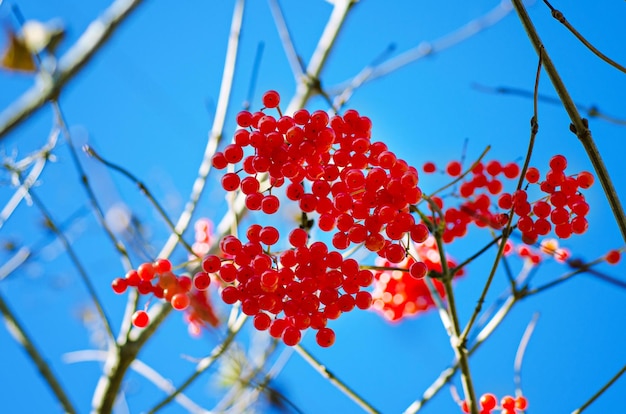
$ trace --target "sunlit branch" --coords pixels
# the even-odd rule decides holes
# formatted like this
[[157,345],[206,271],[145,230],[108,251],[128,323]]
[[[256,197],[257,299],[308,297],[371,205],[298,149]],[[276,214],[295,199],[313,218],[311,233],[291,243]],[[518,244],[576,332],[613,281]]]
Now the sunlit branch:
[[279,3],[278,0],[269,0],[269,4],[272,15],[282,43],[285,54],[293,72],[296,82],[300,82],[304,75],[302,63],[297,53],[290,33]]
[[34,85],[0,114],[0,140],[4,139],[9,132],[42,106],[48,101],[56,98],[64,85],[79,72],[81,68],[85,65],[106,42],[116,29],[131,13],[141,2],[141,0],[115,0],[98,18],[91,23],[76,42],[59,60],[56,71],[50,75],[42,74],[36,80]]
[[522,391],[521,372],[524,354],[538,320],[540,314],[535,313],[532,318],[527,327],[523,335],[517,350],[514,362],[514,380],[516,388],[516,394],[522,395]]
[[[166,393],[170,393],[175,391],[175,389],[169,380],[163,377],[155,370],[139,359],[134,359],[129,367],[131,369],[151,382],[159,389]],[[63,355],[63,360],[67,363],[71,363],[95,361],[106,361],[108,352],[100,350],[84,350],[69,352]],[[209,413],[209,411],[202,408],[183,393],[176,396],[175,400],[181,407],[194,414]]]
[[[364,69],[346,84],[333,87],[328,90],[334,91],[330,94],[336,95],[334,102],[336,107],[340,107],[349,99],[356,89],[366,83],[386,75],[414,62],[426,57],[432,56],[456,45],[472,37],[491,26],[495,25],[510,13],[512,9],[511,5],[509,1],[503,0],[500,4],[484,15],[465,24],[454,31],[442,37],[431,42],[422,42],[417,46],[389,60],[374,67]],[[535,3],[532,0],[529,4]]]

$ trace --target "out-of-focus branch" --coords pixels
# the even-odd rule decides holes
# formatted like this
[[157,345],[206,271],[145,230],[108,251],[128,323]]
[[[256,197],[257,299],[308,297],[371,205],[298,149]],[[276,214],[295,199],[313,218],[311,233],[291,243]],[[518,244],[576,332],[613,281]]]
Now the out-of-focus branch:
[[[518,88],[503,86],[492,87],[476,83],[472,85],[472,86],[479,91],[487,93],[518,96],[532,99],[534,94],[530,91]],[[626,126],[626,120],[610,116],[603,112],[595,105],[584,105],[579,103],[575,103],[576,107],[590,118],[597,118],[607,122],[619,125]],[[538,101],[554,105],[561,105],[561,101],[557,98],[543,94],[538,94]]]
[[8,330],[15,340],[19,343],[29,356],[36,366],[41,375],[53,392],[61,405],[66,413],[76,413],[76,412],[66,393],[49,366],[19,321],[15,317],[12,311],[9,307],[0,292],[0,312],[3,316]]
[[[130,368],[147,379],[164,392],[169,393],[173,392],[175,389],[169,380],[163,377],[155,370],[140,360],[136,359],[131,363]],[[94,361],[106,361],[108,353],[102,350],[84,350],[69,352],[63,355],[63,360],[67,363],[72,363]],[[203,413],[205,414],[209,412],[201,407],[184,394],[176,395],[175,401],[182,407],[191,413],[197,414]]]
[[[462,42],[472,37],[486,29],[498,23],[512,11],[510,1],[502,0],[500,4],[484,15],[465,24],[454,31],[442,37],[431,42],[424,41],[415,47],[387,61],[375,66],[368,66],[348,82],[328,89],[331,95],[337,95],[334,99],[335,107],[340,107],[351,97],[355,90],[364,84],[386,75],[414,62],[441,52]],[[529,5],[535,2],[530,0]]]
[[295,78],[296,82],[300,81],[304,75],[301,61],[296,51],[290,35],[289,29],[285,20],[278,0],[269,0],[270,9],[275,22],[275,24],[282,42],[285,53]]
[[4,111],[0,115],[0,141],[4,138],[6,134],[39,109],[48,101],[57,97],[61,89],[93,56],[114,32],[118,25],[122,23],[141,2],[141,0],[115,0],[98,18],[91,23],[72,47],[59,59],[57,69],[51,74],[42,74],[37,79],[34,85]]

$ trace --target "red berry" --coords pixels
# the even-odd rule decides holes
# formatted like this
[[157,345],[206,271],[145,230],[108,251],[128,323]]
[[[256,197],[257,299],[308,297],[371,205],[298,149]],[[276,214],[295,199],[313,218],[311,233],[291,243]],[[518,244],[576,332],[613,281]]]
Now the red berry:
[[534,183],[538,182],[540,178],[540,174],[537,168],[533,167],[531,167],[527,169],[525,176],[526,180],[530,183]]
[[564,171],[567,166],[567,160],[565,156],[561,155],[554,155],[550,160],[549,165],[552,170],[557,171]]
[[280,96],[277,92],[273,90],[269,90],[263,95],[262,99],[263,105],[267,108],[274,108],[278,106],[280,102]]
[[272,321],[269,315],[265,313],[259,313],[254,316],[254,318],[253,323],[255,328],[260,331],[262,331],[267,330],[270,326]]
[[495,408],[497,404],[497,400],[495,396],[490,393],[488,393],[483,395],[480,399],[480,403],[482,408],[488,410],[494,409]]
[[149,281],[153,279],[155,275],[155,272],[154,267],[152,263],[143,263],[138,267],[137,272],[139,276],[142,280]]
[[520,410],[526,410],[528,406],[528,403],[526,398],[522,396],[518,396],[515,400],[515,408],[519,409]]
[[237,173],[227,173],[222,177],[221,181],[222,187],[227,191],[234,191],[238,189],[240,184],[240,179]]
[[419,280],[425,277],[428,271],[428,268],[426,264],[422,262],[415,262],[410,266],[409,270],[409,274],[414,278]]
[[272,195],[268,195],[263,198],[263,199],[261,203],[261,207],[264,213],[269,214],[273,214],[277,212],[279,208],[280,204],[279,200],[276,196]]
[[112,287],[113,291],[117,294],[122,294],[126,291],[128,284],[127,279],[121,278],[115,278],[112,282]]
[[594,182],[594,177],[590,172],[584,171],[580,173],[579,173],[577,178],[577,182],[580,187],[584,189],[587,189],[591,187]]
[[432,162],[425,162],[422,168],[425,173],[434,173],[436,170],[436,165]]
[[221,264],[221,259],[217,256],[213,255],[209,255],[204,258],[202,262],[202,266],[203,270],[209,273],[214,273],[220,270]]
[[333,345],[335,341],[335,334],[333,330],[329,328],[320,328],[316,335],[316,340],[318,344],[322,347],[329,347]]
[[446,167],[446,171],[449,176],[455,177],[461,175],[462,167],[460,162],[458,161],[450,161]]
[[279,239],[279,233],[276,228],[271,226],[266,226],[268,227],[263,227],[259,234],[260,240],[263,244],[270,245],[276,244]]
[[193,282],[193,284],[196,289],[200,291],[204,291],[205,290],[209,287],[211,280],[209,274],[205,272],[199,272],[194,275]]
[[154,271],[158,274],[166,273],[172,270],[172,265],[170,261],[166,259],[157,259],[153,264]]
[[138,310],[133,314],[132,318],[132,322],[135,327],[140,328],[145,328],[149,323],[149,317],[147,312],[143,310]]
[[618,263],[620,261],[621,257],[621,252],[618,250],[611,250],[606,254],[605,259],[608,263],[613,265]]

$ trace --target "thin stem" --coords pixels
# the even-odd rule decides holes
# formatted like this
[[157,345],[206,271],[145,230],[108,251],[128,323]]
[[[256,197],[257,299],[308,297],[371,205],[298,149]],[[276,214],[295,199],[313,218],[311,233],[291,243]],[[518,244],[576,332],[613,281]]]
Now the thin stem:
[[535,313],[532,318],[527,327],[523,335],[517,350],[514,362],[514,381],[516,389],[516,393],[519,395],[522,395],[522,389],[521,372],[524,354],[531,337],[533,333],[539,317],[539,313]]
[[467,401],[471,414],[478,414],[478,407],[470,371],[469,362],[469,356],[467,350],[466,343],[460,340],[461,331],[452,283],[453,278],[448,266],[442,239],[440,232],[436,230],[435,238],[441,259],[442,273],[442,282],[447,296],[448,310],[452,324],[452,331],[453,335],[450,339],[461,370],[461,376],[465,400]]
[[[497,253],[489,275],[475,309],[459,340],[464,343],[473,325],[481,310],[487,294],[493,280],[499,264],[503,256],[507,240],[511,232],[513,227],[512,223],[514,215],[514,209],[510,210],[506,228],[503,231]],[[539,58],[535,78],[534,86],[533,115],[530,122],[531,128],[528,147],[525,159],[520,175],[517,186],[519,192],[522,187],[532,154],[535,140],[539,128],[538,121],[538,103],[537,99],[540,75],[543,61],[543,55],[541,47],[539,53]],[[510,286],[515,289],[514,283]]]
[[126,169],[103,158],[89,145],[85,145],[83,149],[90,156],[94,158],[106,166],[120,173],[133,182],[152,204],[167,224],[172,233],[177,236],[179,241],[191,255],[197,256],[190,245],[184,240],[181,234],[177,232],[175,226],[163,208],[144,183]]
[[340,380],[337,376],[327,369],[321,362],[316,359],[306,350],[300,345],[295,345],[293,348],[303,359],[323,377],[340,390],[344,394],[350,398],[366,412],[371,413],[379,413],[376,409],[362,397]]
[[68,413],[75,413],[77,412],[60,383],[26,331],[24,327],[17,319],[0,292],[0,312],[3,316],[9,332],[13,337],[22,347],[36,366],[39,372],[54,394],[59,402],[62,406],[64,411]]
[[296,82],[300,82],[304,75],[304,69],[294,46],[291,35],[278,0],[269,0],[270,10],[274,19],[275,25],[278,31],[285,54],[290,65]]
[[29,193],[34,204],[39,208],[51,231],[55,233],[60,241],[77,270],[80,277],[87,290],[87,291],[93,302],[97,312],[101,318],[105,329],[108,335],[109,342],[113,342],[115,337],[108,317],[97,294],[96,290],[89,277],[77,254],[74,250],[69,240],[60,229],[43,203],[35,193],[31,189]]
[[127,271],[132,267],[129,255],[125,246],[121,241],[117,239],[107,223],[102,209],[90,184],[89,179],[80,161],[64,116],[57,99],[51,101],[52,106],[55,114],[56,120],[68,144],[73,163],[82,184],[86,192],[100,225],[105,231],[107,235],[122,258],[122,264]]
[[562,12],[554,8],[547,0],[543,0],[546,5],[550,8],[552,16],[563,25],[594,54],[607,63],[622,72],[626,74],[626,68],[608,57],[601,52],[588,41],[569,23],[565,17]]
[[626,364],[597,392],[587,401],[576,410],[571,413],[574,414],[579,414],[583,412],[587,408],[607,390],[611,387],[613,383],[619,379],[626,371]]
[[541,56],[543,56],[544,66],[559,97],[572,122],[571,128],[581,142],[586,151],[589,158],[600,181],[624,241],[626,244],[626,215],[608,172],[593,139],[586,120],[582,119],[575,105],[542,43],[536,30],[521,0],[512,0],[521,22],[527,34],[537,53]]

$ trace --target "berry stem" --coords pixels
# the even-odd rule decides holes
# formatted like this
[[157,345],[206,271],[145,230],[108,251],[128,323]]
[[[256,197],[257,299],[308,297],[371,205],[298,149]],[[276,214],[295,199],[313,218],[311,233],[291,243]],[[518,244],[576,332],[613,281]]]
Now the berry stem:
[[586,151],[601,184],[614,215],[623,239],[626,244],[626,216],[620,200],[616,192],[611,179],[605,165],[595,144],[588,126],[587,120],[582,118],[558,73],[555,66],[551,60],[521,0],[513,0],[513,4],[528,36],[536,51],[542,58],[545,69],[561,101],[571,120],[574,132],[581,142]]
[[379,411],[374,408],[353,390],[350,388],[337,377],[300,345],[296,345],[292,348],[321,375],[357,404],[365,411],[369,413],[378,413]]
[[46,382],[63,408],[66,413],[75,413],[77,412],[60,383],[41,353],[39,351],[21,323],[16,318],[13,312],[5,301],[3,296],[0,291],[0,312],[3,316],[8,329],[7,330],[22,347],[36,366],[39,372]]

